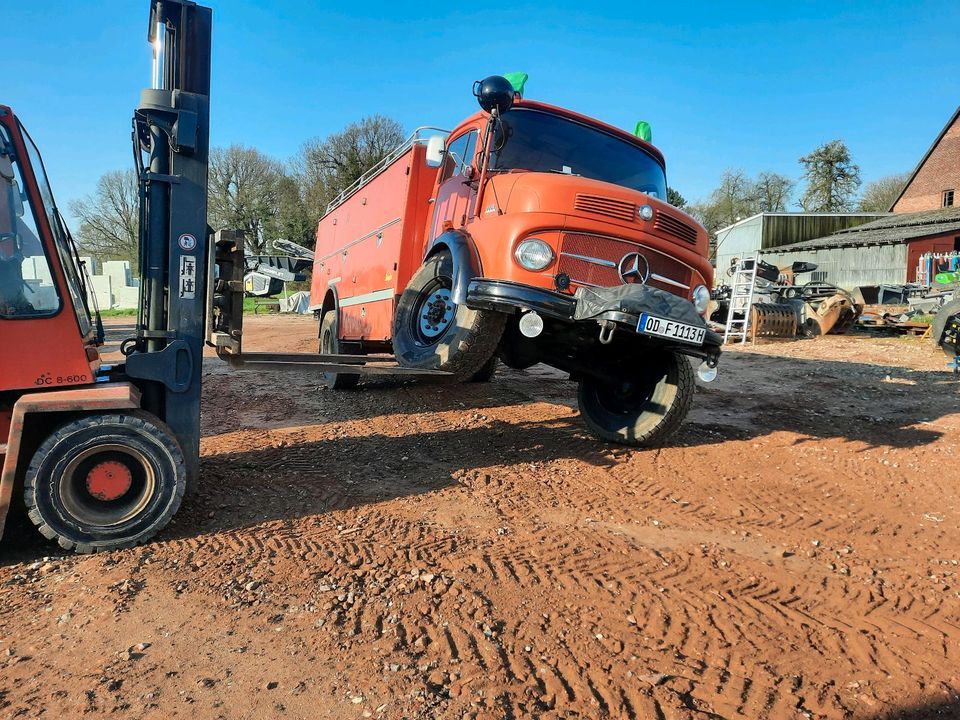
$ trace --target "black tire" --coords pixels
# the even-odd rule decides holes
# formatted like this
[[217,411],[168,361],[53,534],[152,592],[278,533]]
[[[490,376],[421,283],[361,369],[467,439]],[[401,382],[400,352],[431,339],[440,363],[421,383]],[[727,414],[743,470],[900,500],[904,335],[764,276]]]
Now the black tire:
[[73,420],[58,428],[37,449],[26,472],[24,497],[29,516],[44,536],[57,541],[63,549],[85,553],[129,547],[146,541],[167,525],[178,509],[186,488],[186,467],[181,449],[169,428],[146,412],[93,415]]
[[685,357],[675,353],[663,353],[645,360],[638,376],[620,381],[583,376],[578,387],[578,404],[583,418],[594,434],[608,441],[635,446],[651,446],[660,444],[679,428],[692,404],[695,386],[693,370]]
[[469,378],[469,382],[474,383],[483,383],[492,381],[493,378],[496,373],[499,363],[499,357],[495,354],[487,361],[488,362]]
[[941,345],[941,341],[948,319],[952,316],[960,313],[960,299],[956,299],[944,304],[938,311],[934,317],[931,329],[931,337],[936,346],[941,348],[948,356],[952,358],[956,356],[954,349],[948,346]]
[[[334,309],[327,312],[322,319],[319,332],[320,340],[319,353],[334,355],[340,354],[340,344],[338,334],[338,311]],[[335,373],[324,373],[324,381],[327,387],[336,390],[352,389],[356,387],[361,377],[357,374]]]
[[453,262],[449,253],[441,252],[427,259],[414,275],[401,296],[394,319],[393,338],[394,354],[402,366],[446,371],[452,373],[456,380],[467,380],[483,369],[495,353],[504,331],[506,315],[493,311],[475,310],[453,303],[450,297],[453,273]]

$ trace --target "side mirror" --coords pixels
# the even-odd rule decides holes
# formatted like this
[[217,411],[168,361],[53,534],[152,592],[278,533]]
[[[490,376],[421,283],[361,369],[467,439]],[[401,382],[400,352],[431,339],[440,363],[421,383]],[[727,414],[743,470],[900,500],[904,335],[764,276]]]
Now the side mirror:
[[444,138],[439,135],[433,135],[428,140],[426,150],[426,163],[428,167],[437,168],[441,166],[443,162],[445,152],[444,147]]

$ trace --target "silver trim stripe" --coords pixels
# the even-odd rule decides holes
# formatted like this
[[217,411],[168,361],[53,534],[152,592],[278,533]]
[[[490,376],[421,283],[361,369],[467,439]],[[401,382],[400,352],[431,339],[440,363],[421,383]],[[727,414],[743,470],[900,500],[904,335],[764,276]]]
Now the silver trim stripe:
[[580,255],[566,252],[561,252],[560,255],[585,261],[591,263],[607,267],[615,268],[617,267],[617,263],[602,259],[593,257]]
[[395,292],[393,288],[388,288],[348,298],[341,299],[339,302],[340,307],[347,307],[366,303],[370,303],[394,298]]

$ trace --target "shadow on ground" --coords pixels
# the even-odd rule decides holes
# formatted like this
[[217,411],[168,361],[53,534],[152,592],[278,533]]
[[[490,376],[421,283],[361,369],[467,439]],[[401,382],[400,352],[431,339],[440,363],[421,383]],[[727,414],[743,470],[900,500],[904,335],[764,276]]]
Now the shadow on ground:
[[960,718],[960,698],[935,702],[914,707],[900,709],[874,717],[872,720],[941,720],[950,719],[954,720]]

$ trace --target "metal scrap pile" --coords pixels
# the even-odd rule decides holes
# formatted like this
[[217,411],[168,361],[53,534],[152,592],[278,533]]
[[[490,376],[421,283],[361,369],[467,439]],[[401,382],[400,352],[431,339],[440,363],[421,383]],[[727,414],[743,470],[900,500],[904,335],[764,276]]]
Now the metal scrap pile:
[[[797,262],[788,267],[780,268],[760,260],[748,259],[741,262],[757,262],[755,285],[751,297],[749,331],[750,339],[767,338],[812,338],[827,334],[840,334],[850,328],[859,316],[863,308],[848,291],[826,282],[816,281],[798,284],[795,276],[815,271],[817,266],[811,263]],[[731,287],[724,285],[714,291],[715,307],[709,317],[712,323],[727,324],[730,312]]]

